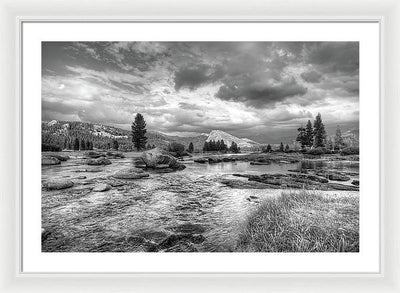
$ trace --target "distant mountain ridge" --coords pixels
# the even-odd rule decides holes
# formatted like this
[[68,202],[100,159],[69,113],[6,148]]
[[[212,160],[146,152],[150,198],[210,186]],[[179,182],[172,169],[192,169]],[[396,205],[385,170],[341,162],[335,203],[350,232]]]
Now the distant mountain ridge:
[[[53,120],[49,122],[42,122],[42,143],[48,143],[55,144],[63,148],[67,148],[68,144],[72,144],[75,138],[92,141],[95,148],[108,148],[112,143],[116,139],[123,150],[127,150],[132,149],[131,136],[131,131],[112,126],[105,125],[97,123],[82,122],[76,121],[63,121]],[[148,139],[147,143],[151,146],[155,146],[165,148],[172,142],[177,142],[182,144],[187,148],[192,141],[195,150],[201,151],[206,141],[215,140],[213,141],[223,140],[229,147],[233,141],[243,150],[256,148],[262,145],[248,138],[239,138],[220,130],[212,130],[209,134],[203,133],[197,136],[189,137],[167,135],[160,132],[148,130],[146,134]]]
[[[112,126],[105,125],[97,123],[82,122],[76,121],[61,121],[53,120],[49,122],[42,122],[42,142],[58,145],[62,148],[68,147],[68,144],[72,144],[75,138],[92,141],[95,148],[108,148],[109,145],[112,145],[113,140],[117,140],[122,150],[128,150],[132,149],[131,136],[131,131]],[[202,150],[204,143],[208,136],[202,135],[191,137],[183,137],[167,135],[159,132],[148,130],[146,134],[147,139],[147,145],[165,148],[172,142],[178,142],[183,144],[187,149],[191,141],[193,144],[195,149]]]

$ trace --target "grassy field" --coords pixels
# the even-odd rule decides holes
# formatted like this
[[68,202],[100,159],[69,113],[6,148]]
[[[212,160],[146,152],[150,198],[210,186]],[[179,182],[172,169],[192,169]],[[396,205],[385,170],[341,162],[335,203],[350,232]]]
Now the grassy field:
[[359,198],[352,196],[334,197],[321,194],[323,193],[302,191],[303,192],[283,192],[281,196],[276,197],[265,200],[248,218],[240,234],[237,248],[237,252],[359,252]]

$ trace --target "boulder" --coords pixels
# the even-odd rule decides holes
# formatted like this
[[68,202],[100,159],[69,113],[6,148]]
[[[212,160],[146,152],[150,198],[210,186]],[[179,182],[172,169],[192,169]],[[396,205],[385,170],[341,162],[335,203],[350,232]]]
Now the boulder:
[[307,174],[308,174],[308,171],[305,169],[298,170],[294,169],[289,169],[288,172],[298,173]]
[[353,191],[359,191],[359,187],[358,186],[348,185],[341,184],[337,183],[329,183],[327,184],[330,189],[336,190]]
[[180,163],[172,156],[166,152],[158,148],[155,148],[150,150],[143,152],[142,159],[145,164],[147,168],[151,168],[156,169],[158,165],[168,165],[168,167],[177,170],[181,170],[185,168],[185,165],[184,165]]
[[66,161],[70,159],[70,157],[66,155],[51,154],[50,157],[56,158],[61,161]]
[[336,181],[349,181],[350,179],[350,177],[337,174],[329,174],[328,176],[329,180]]
[[51,234],[51,232],[43,228],[41,230],[41,240],[42,242],[46,240]]
[[[225,185],[231,188],[238,189],[267,189],[272,187],[270,185],[263,183],[252,181],[237,180],[231,179],[222,179],[220,182]],[[274,186],[272,188],[280,188]]]
[[68,180],[52,180],[54,181],[49,181],[44,184],[45,185],[43,186],[49,190],[59,190],[69,188],[73,186],[74,184],[72,181]]
[[85,154],[87,156],[85,157],[94,158],[106,157],[106,155],[105,154],[93,151],[90,151]]
[[356,186],[359,186],[359,180],[354,180],[350,183]]
[[106,183],[101,183],[103,184],[100,184],[94,187],[93,190],[93,191],[98,192],[102,192],[107,191],[111,189],[111,186],[110,185]]
[[108,151],[106,154],[107,157],[112,158],[125,158],[125,155],[121,152],[114,152]]
[[86,163],[88,164],[86,165],[107,165],[111,164],[111,161],[110,160],[103,157],[95,159],[88,159]]
[[140,169],[134,168],[128,168],[120,170],[113,174],[113,177],[117,179],[138,179],[146,177],[149,177],[149,174]]
[[222,162],[222,158],[218,157],[210,157],[209,159],[208,157],[208,162],[211,163],[218,163]]
[[156,169],[165,169],[171,167],[167,164],[158,164],[160,165],[156,165],[155,168]]
[[193,160],[194,162],[203,164],[209,161],[207,160],[209,159],[203,158],[198,158]]
[[52,157],[42,156],[42,163],[40,164],[45,165],[56,165],[61,163],[62,162],[58,159],[54,157]]
[[314,181],[321,183],[327,183],[329,182],[328,179],[327,179],[323,177],[312,175],[301,175],[305,178],[309,180]]

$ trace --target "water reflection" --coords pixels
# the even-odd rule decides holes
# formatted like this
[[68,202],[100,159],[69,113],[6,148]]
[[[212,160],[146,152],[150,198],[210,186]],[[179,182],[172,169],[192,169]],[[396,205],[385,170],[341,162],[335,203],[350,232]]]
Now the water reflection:
[[324,168],[342,170],[350,169],[353,170],[359,170],[359,162],[355,161],[337,161],[315,160],[304,160],[299,164],[299,168],[304,169],[319,169]]
[[238,161],[234,162],[226,162],[210,164],[186,164],[187,168],[183,171],[198,174],[203,173],[204,175],[211,174],[224,174],[241,173],[254,174],[277,173],[285,173],[292,169],[297,169],[300,167],[299,163],[289,164],[282,164],[260,165],[252,165],[248,162],[242,161]]

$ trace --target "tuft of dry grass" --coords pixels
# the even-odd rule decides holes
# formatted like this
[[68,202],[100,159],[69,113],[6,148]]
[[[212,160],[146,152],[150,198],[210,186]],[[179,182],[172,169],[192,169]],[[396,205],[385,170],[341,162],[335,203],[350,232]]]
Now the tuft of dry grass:
[[283,192],[281,196],[265,200],[248,218],[240,233],[236,251],[241,252],[359,252],[359,198],[355,196],[334,197],[326,196],[321,193],[306,191],[299,192]]

